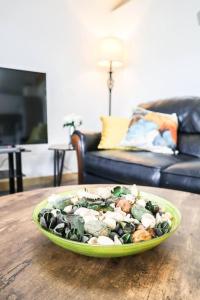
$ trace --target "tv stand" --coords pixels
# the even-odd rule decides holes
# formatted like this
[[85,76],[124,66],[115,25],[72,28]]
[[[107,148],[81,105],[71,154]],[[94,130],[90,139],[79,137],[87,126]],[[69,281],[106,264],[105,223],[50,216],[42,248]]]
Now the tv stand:
[[[9,180],[9,190],[10,194],[17,192],[23,192],[23,183],[22,164],[22,152],[30,152],[30,150],[25,149],[25,148],[13,146],[6,146],[4,147],[0,147],[0,154],[7,154],[8,156],[8,160],[9,170],[8,174]],[[15,186],[15,180],[16,182],[16,189]],[[15,157],[15,161],[14,163],[14,159]],[[14,167],[15,164],[15,169]]]

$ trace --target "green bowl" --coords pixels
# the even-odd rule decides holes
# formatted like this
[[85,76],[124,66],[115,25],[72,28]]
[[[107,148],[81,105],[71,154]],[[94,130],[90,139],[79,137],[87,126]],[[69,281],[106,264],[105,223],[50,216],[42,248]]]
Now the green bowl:
[[[97,245],[91,245],[79,242],[68,240],[60,237],[46,230],[41,227],[38,221],[38,215],[41,209],[46,207],[47,203],[47,199],[46,199],[36,206],[33,213],[33,219],[40,231],[54,243],[59,246],[63,248],[79,254],[95,257],[119,257],[123,256],[134,255],[151,249],[157,246],[170,237],[177,229],[180,224],[181,220],[181,215],[179,211],[173,204],[166,200],[160,197],[156,196],[152,194],[141,192],[141,194],[150,200],[155,202],[161,207],[165,209],[171,213],[173,217],[171,231],[167,233],[160,237],[155,238],[147,241],[135,243],[120,245],[103,246]],[[69,193],[67,191],[61,195]]]

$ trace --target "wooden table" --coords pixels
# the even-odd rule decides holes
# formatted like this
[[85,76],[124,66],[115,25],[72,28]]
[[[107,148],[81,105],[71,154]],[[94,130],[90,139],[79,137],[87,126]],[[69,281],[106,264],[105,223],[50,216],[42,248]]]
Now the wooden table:
[[110,300],[115,299],[136,300],[158,300],[162,299],[171,300],[196,300],[200,298],[200,195],[176,191],[143,187],[142,190],[151,192],[171,200],[180,210],[183,216],[181,227],[171,238],[157,248],[139,255],[121,258],[109,259],[100,259],[81,256],[74,254],[56,246],[40,233],[31,219],[34,206],[47,196],[56,192],[66,190],[66,186],[21,193],[0,198],[0,210],[1,214],[0,223],[0,299],[51,300],[63,299],[86,300]]

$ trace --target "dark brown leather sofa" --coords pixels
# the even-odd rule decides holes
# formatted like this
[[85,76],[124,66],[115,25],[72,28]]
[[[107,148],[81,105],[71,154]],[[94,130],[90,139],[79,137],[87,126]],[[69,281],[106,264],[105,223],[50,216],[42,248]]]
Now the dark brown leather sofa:
[[84,133],[79,131],[75,131],[72,137],[72,142],[77,152],[79,177],[79,183],[109,183],[132,184],[147,185],[151,186],[169,188],[188,191],[196,193],[200,193],[200,98],[196,97],[187,97],[183,98],[176,98],[152,102],[141,105],[143,107],[150,110],[165,113],[177,113],[179,121],[178,146],[179,155],[160,154],[143,151],[109,150],[98,150],[97,147],[101,137],[101,133]]

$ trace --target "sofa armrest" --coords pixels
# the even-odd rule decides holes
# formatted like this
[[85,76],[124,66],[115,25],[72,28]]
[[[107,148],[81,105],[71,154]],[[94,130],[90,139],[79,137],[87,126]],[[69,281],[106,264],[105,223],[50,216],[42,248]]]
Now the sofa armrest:
[[71,138],[72,144],[74,148],[76,151],[78,166],[78,180],[79,184],[82,184],[84,181],[84,157],[86,152],[91,151],[97,150],[97,147],[100,141],[101,137],[101,133],[97,132],[94,133],[82,132],[75,130]]

